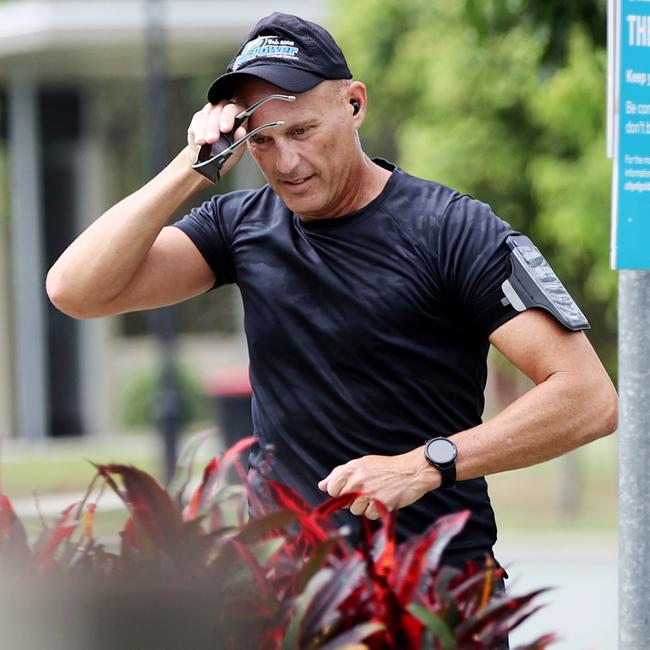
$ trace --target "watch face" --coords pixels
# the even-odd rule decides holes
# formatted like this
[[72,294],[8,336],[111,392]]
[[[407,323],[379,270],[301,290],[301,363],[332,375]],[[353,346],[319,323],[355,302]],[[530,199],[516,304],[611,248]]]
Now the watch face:
[[428,443],[427,450],[429,456],[435,463],[444,464],[452,462],[456,456],[456,450],[452,442],[445,439],[435,439]]

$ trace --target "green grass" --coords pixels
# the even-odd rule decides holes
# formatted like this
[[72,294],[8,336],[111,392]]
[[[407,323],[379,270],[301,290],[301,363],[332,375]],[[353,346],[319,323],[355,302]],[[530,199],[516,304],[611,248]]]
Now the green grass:
[[[90,482],[96,472],[94,468],[89,461],[80,457],[72,458],[46,459],[42,458],[18,462],[6,463],[0,467],[0,480],[3,486],[3,491],[13,499],[28,496],[34,493],[38,494],[71,492],[83,490]],[[119,458],[104,454],[98,454],[90,457],[93,462],[101,463],[106,462],[123,462],[134,465],[152,474],[158,474],[160,469],[158,460],[149,456],[139,456],[127,458]]]
[[[125,525],[128,514],[126,508],[116,510],[112,510],[104,512],[98,512],[93,523],[93,533],[96,540],[105,544],[112,544],[119,543],[119,533]],[[38,517],[22,517],[21,521],[30,540],[35,540],[42,530],[42,526]],[[46,517],[47,525],[53,525],[55,518],[50,517]],[[80,525],[74,535],[75,538],[79,537],[82,529]]]
[[[107,441],[73,440],[53,441],[45,445],[4,447],[0,459],[0,488],[15,503],[20,499],[32,499],[40,496],[70,493],[70,502],[83,495],[96,473],[90,461],[97,463],[112,463],[131,464],[149,473],[161,482],[163,473],[162,460],[162,446],[156,435],[149,432],[141,436],[124,435]],[[126,507],[122,506],[114,510],[98,511],[93,524],[94,535],[98,541],[112,545],[119,543],[119,532],[123,527],[128,515]],[[198,454],[194,465],[193,480],[199,478],[209,457],[215,454],[222,445],[214,438],[205,441]],[[35,539],[43,528],[38,516],[22,516],[21,520],[30,539]],[[193,433],[188,433],[178,444],[179,453]],[[48,514],[45,518],[49,526],[53,524],[57,515]],[[90,501],[94,501],[97,494],[96,489]]]
[[507,530],[529,531],[555,529],[568,532],[614,532],[617,526],[618,481],[617,445],[615,435],[595,442],[572,453],[576,491],[576,507],[574,512],[562,512],[561,504],[564,481],[567,475],[567,458],[558,458],[540,465],[487,477],[499,529]]
[[[490,492],[500,531],[530,532],[554,530],[560,532],[615,532],[617,525],[617,448],[615,436],[610,436],[574,452],[577,469],[577,508],[575,513],[561,514],[560,503],[566,461],[561,458],[530,468],[489,476],[488,481]],[[21,458],[15,456],[0,465],[0,480],[4,492],[13,500],[37,494],[72,492],[82,493],[94,475],[94,469],[84,458],[99,462],[116,462],[133,464],[159,478],[161,474],[160,447],[155,439],[151,445],[136,444],[122,439],[112,445],[89,447],[82,444],[66,447],[65,451],[44,451],[38,454],[30,452]],[[98,513],[97,526],[107,533],[116,534],[119,529],[112,513]],[[207,458],[207,450],[195,464],[195,471],[201,472]]]
[[[44,445],[8,447],[0,450],[0,487],[12,500],[35,494],[47,494],[84,491],[96,472],[91,463],[110,463],[131,464],[151,474],[160,481],[163,476],[163,446],[157,435],[149,431],[138,436],[124,435],[97,442],[90,439],[66,440],[55,440]],[[209,457],[219,453],[223,446],[215,437],[205,440],[197,456],[196,469],[201,470]],[[178,453],[182,451],[186,442],[198,432],[189,432],[178,442]]]

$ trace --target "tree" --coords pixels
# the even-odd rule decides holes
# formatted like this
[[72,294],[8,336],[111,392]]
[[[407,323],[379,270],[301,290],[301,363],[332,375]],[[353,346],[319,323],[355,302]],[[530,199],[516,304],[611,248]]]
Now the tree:
[[615,369],[615,273],[609,269],[610,164],[605,155],[605,10],[602,3],[584,0],[568,2],[529,3],[524,0],[457,0],[440,4],[424,0],[359,0],[351,4],[338,0],[335,32],[356,78],[367,83],[371,108],[362,136],[370,153],[395,156],[399,164],[409,172],[450,185],[487,202],[516,229],[532,236],[592,322],[591,339],[612,374]]

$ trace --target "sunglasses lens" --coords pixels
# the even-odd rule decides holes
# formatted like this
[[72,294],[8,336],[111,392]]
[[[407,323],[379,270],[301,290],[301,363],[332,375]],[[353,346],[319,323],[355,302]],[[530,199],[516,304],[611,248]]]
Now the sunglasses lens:
[[217,142],[203,145],[200,149],[197,162],[205,162],[213,158],[232,145],[232,139],[226,135],[222,135]]
[[206,144],[201,146],[197,159],[197,163],[204,163],[212,157],[211,150],[212,152],[212,145]]

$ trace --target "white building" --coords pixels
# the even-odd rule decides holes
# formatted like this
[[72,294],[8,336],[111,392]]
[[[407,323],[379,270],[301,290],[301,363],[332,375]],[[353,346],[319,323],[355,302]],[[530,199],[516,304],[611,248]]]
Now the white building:
[[[116,200],[115,191],[136,179],[119,180],[122,158],[129,158],[137,148],[128,141],[110,141],[121,126],[134,137],[133,129],[142,121],[138,112],[144,76],[147,11],[157,0],[44,0],[0,1],[0,434],[39,439],[47,436],[109,431],[115,427],[114,408],[124,376],[134,364],[153,364],[156,355],[154,342],[140,338],[134,346],[119,333],[125,328],[118,318],[79,323],[60,314],[50,305],[43,289],[46,269],[77,233]],[[273,11],[283,11],[319,21],[324,18],[324,3],[282,0],[272,3],[250,0],[164,0],[162,7],[169,76],[177,89],[197,87],[220,73],[244,35],[259,18]],[[211,336],[183,337],[182,353],[201,364],[241,362],[242,347]],[[108,93],[114,103],[113,89],[120,90],[123,123],[107,121],[101,103]],[[247,185],[260,182],[253,167],[242,165],[234,182]],[[183,135],[196,106],[180,112],[174,143]]]

